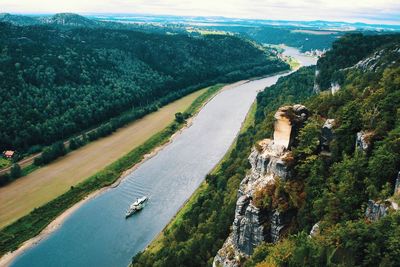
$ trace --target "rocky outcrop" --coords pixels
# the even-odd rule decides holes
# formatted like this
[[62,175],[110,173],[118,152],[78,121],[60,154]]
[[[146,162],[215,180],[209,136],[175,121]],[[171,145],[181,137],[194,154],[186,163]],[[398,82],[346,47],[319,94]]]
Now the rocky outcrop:
[[361,131],[357,133],[356,140],[356,148],[362,151],[366,152],[370,149],[371,143],[373,136],[373,132],[367,131]]
[[320,142],[320,146],[322,151],[330,151],[330,150],[329,146],[334,137],[333,129],[335,121],[334,119],[327,119],[324,124],[321,130]]
[[341,87],[339,83],[337,82],[331,82],[331,86],[330,88],[332,95],[333,95],[340,90]]
[[315,223],[317,224],[314,224],[311,230],[309,235],[310,237],[314,237],[320,234],[320,229],[319,222]]
[[365,212],[365,216],[368,220],[372,221],[376,221],[385,216],[388,214],[389,207],[388,203],[384,202],[376,202],[372,200],[369,200],[367,204],[367,207]]
[[400,193],[400,170],[396,179],[396,180],[394,192],[393,196],[383,201],[375,201],[370,199],[367,204],[367,206],[365,212],[365,218],[372,222],[376,221],[385,216],[389,213],[390,210],[395,211],[396,211],[400,210],[399,203],[398,205],[398,200],[396,201]]
[[266,139],[261,141],[253,148],[249,158],[251,169],[247,176],[242,180],[238,192],[238,199],[236,204],[235,215],[231,233],[221,249],[218,252],[214,259],[213,266],[240,266],[242,260],[252,254],[255,247],[264,241],[271,242],[277,242],[280,238],[290,222],[292,215],[288,212],[282,212],[276,209],[260,206],[257,201],[261,192],[269,193],[268,188],[273,188],[277,181],[290,179],[292,175],[291,171],[291,167],[293,159],[290,148],[295,142],[295,137],[300,128],[308,117],[308,111],[303,105],[282,106],[275,114],[274,139]]
[[315,94],[319,94],[321,90],[320,91],[320,87],[318,83],[317,82],[318,77],[320,72],[317,68],[315,71],[315,76],[314,80],[313,91]]
[[274,133],[273,140],[276,145],[280,145],[287,149],[294,144],[295,138],[297,136],[298,130],[301,126],[308,116],[308,110],[302,105],[294,105],[292,106],[284,106],[278,109],[274,117],[276,118],[274,129]]
[[397,195],[395,194],[400,194],[400,172],[399,170],[398,175],[396,180],[394,194]]
[[[390,46],[375,52],[371,55],[361,60],[351,68],[360,69],[358,70],[376,72],[382,69],[397,65],[399,64],[400,56],[399,58],[400,50],[400,44],[391,44]],[[393,60],[388,60],[389,57]]]

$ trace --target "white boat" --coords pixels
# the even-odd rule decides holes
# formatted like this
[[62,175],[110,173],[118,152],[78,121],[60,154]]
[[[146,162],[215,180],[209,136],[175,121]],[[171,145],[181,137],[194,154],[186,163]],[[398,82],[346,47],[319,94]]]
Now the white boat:
[[127,218],[134,214],[135,212],[139,211],[144,208],[144,204],[148,199],[148,197],[146,196],[144,196],[138,199],[133,203],[130,206],[126,212],[125,217]]

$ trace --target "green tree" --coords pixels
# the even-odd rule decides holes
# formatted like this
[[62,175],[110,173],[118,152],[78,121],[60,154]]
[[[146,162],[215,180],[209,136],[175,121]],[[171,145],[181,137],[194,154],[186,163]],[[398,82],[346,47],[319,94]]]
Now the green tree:
[[19,164],[15,163],[16,164],[13,164],[10,170],[10,174],[11,178],[16,179],[22,176],[22,173],[21,168]]

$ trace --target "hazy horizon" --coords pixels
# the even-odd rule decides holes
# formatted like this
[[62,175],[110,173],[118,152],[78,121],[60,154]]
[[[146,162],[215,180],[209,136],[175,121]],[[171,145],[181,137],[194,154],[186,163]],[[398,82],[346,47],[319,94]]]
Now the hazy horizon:
[[392,0],[385,0],[377,2],[372,0],[357,0],[353,1],[339,0],[334,1],[326,0],[302,0],[293,2],[277,0],[266,0],[262,1],[228,0],[224,1],[206,0],[199,2],[192,0],[171,0],[167,1],[155,0],[149,3],[145,0],[130,1],[126,0],[101,0],[94,2],[83,2],[78,0],[58,1],[45,0],[37,3],[27,0],[18,1],[12,0],[4,0],[0,5],[1,12],[20,14],[52,14],[66,12],[76,13],[84,15],[106,14],[172,16],[203,17],[218,17],[248,19],[299,21],[312,21],[319,20],[354,23],[358,22],[372,24],[387,24],[400,25],[400,2]]

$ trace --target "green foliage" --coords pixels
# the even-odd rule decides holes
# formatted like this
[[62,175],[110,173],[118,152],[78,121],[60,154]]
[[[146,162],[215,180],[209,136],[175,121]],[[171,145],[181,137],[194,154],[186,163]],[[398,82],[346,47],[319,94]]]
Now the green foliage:
[[190,114],[178,112],[178,113],[175,114],[175,121],[180,124],[185,122],[188,117],[190,117]]
[[75,137],[71,139],[70,138],[69,144],[69,148],[71,151],[74,150],[79,149],[77,148],[84,146],[86,142],[83,137]]
[[34,160],[34,164],[38,166],[47,164],[62,156],[64,156],[67,152],[67,151],[63,142],[56,142],[51,146],[44,149],[41,155]]
[[5,168],[11,165],[11,161],[8,159],[4,158],[0,156],[0,169]]
[[21,177],[22,173],[21,171],[21,167],[17,164],[13,164],[10,171],[10,175],[12,179],[16,179],[20,177]]
[[299,142],[297,146],[294,150],[294,154],[299,157],[305,157],[316,154],[318,152],[322,125],[321,121],[317,118],[309,118],[304,127],[300,131],[297,138],[298,138]]
[[385,266],[398,266],[400,263],[398,258],[398,254],[400,245],[399,241],[400,233],[400,218],[398,212],[388,216],[375,223],[367,224],[363,220],[353,221],[349,221],[345,223],[336,225],[325,232],[324,235],[316,238],[309,238],[307,234],[302,232],[274,245],[265,244],[258,247],[245,266],[263,266],[259,263],[270,263],[270,266]]

